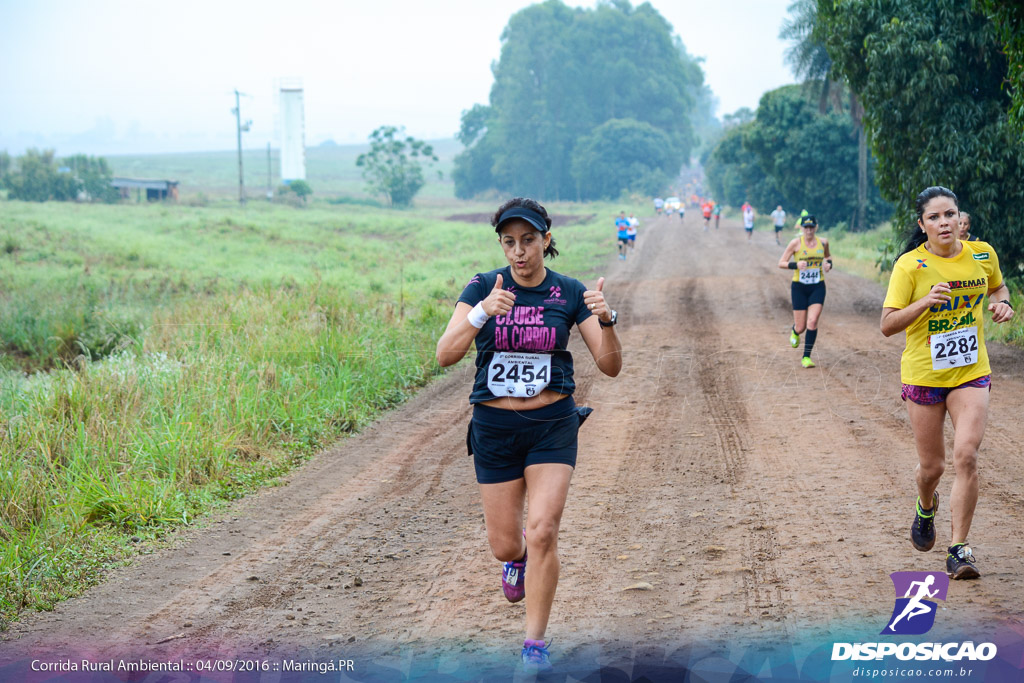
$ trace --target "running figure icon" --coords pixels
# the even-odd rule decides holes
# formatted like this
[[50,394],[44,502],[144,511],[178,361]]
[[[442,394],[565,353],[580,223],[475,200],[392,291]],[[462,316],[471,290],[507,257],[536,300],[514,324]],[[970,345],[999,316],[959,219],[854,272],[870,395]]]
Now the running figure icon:
[[[935,577],[930,574],[922,581],[912,582],[903,598],[910,598],[901,614],[890,623],[888,629],[895,632],[895,624],[905,617],[908,622],[914,617],[932,612],[934,608],[934,603],[927,604],[922,601],[923,598],[934,598],[939,592],[938,588],[931,592],[928,588],[934,584]],[[911,596],[913,589],[917,587],[916,595]]]
[[885,635],[918,635],[928,632],[934,624],[937,613],[937,602],[946,600],[950,579],[944,572],[913,572],[903,571],[890,574],[895,592],[895,602],[887,624],[880,634]]

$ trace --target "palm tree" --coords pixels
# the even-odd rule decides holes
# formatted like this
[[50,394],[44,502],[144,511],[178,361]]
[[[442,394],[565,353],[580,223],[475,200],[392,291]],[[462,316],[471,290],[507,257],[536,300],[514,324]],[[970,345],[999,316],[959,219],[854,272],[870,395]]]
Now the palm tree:
[[857,211],[850,225],[853,230],[866,230],[867,182],[867,155],[866,134],[863,122],[864,109],[855,93],[847,87],[845,81],[838,81],[831,78],[832,61],[829,55],[817,20],[818,0],[793,0],[788,8],[789,17],[784,20],[779,34],[781,39],[790,41],[791,45],[786,51],[786,60],[796,77],[803,80],[805,85],[817,89],[820,112],[826,112],[830,100],[836,109],[842,110],[843,95],[849,90],[849,109],[858,139],[858,188]]

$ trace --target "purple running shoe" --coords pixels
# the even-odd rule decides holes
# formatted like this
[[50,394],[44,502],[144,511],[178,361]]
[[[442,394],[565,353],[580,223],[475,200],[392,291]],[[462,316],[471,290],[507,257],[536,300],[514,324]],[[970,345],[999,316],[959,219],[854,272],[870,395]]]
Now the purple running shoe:
[[502,587],[504,595],[508,601],[514,603],[523,600],[525,596],[525,574],[527,557],[525,553],[521,560],[504,563],[502,575]]

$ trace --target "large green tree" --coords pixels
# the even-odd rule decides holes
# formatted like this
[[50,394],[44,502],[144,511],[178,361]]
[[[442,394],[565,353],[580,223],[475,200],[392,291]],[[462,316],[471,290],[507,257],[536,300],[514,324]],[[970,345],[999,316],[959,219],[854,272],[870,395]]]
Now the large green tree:
[[[841,107],[830,105],[823,114],[802,86],[785,86],[764,94],[761,98],[754,123],[745,133],[743,140],[744,148],[754,155],[777,191],[784,206],[810,210],[825,227],[841,222],[852,225],[858,214],[858,145],[848,101],[840,101]],[[865,226],[874,225],[889,217],[891,209],[882,199],[873,179],[869,164],[867,182],[868,189],[863,218]],[[771,210],[777,202],[769,201],[766,205],[754,206],[762,211]]]
[[[44,150],[30,149],[22,156],[17,158],[9,171],[5,173],[2,179],[11,199],[41,202],[52,200],[67,201],[76,199],[83,188],[83,183],[70,166],[58,163],[54,150]],[[110,178],[109,173],[105,178],[108,185]]]
[[1004,45],[1004,51],[1008,64],[1006,81],[1011,99],[1010,118],[1019,130],[1024,130],[1024,5],[1018,0],[974,0],[975,6],[987,16],[995,26]]
[[78,181],[87,198],[92,201],[115,202],[119,199],[119,191],[111,185],[113,172],[105,158],[88,156],[83,154],[77,154],[63,160],[63,168],[67,169]]
[[[663,132],[676,172],[688,158],[695,142],[690,116],[701,93],[703,74],[697,61],[688,56],[666,21],[649,3],[635,8],[626,0],[614,0],[591,9],[570,8],[559,0],[549,0],[514,13],[503,32],[501,57],[493,67],[494,79],[489,106],[477,106],[465,111],[459,136],[467,148],[456,160],[454,175],[457,195],[464,197],[493,188],[506,193],[530,195],[549,199],[576,198],[585,192],[573,172],[572,158],[576,145],[607,121],[632,119]],[[643,173],[660,169],[655,160]]]
[[572,174],[577,183],[577,196],[583,199],[615,199],[625,189],[655,196],[679,171],[678,161],[674,154],[669,136],[661,130],[649,124],[629,119],[611,119],[596,128],[588,135],[577,141],[572,157]]
[[912,226],[914,197],[925,187],[938,184],[949,186],[959,195],[961,207],[972,213],[974,231],[995,245],[1007,271],[1014,274],[1024,261],[1024,226],[1019,219],[1024,207],[1024,144],[1007,117],[1011,97],[1003,87],[1007,79],[1007,62],[995,25],[969,3],[958,0],[873,0],[847,1],[819,0],[818,17],[824,24],[828,49],[837,70],[858,94],[865,109],[864,119],[877,162],[877,179],[883,194],[896,203],[899,226]]
[[[791,212],[807,209],[826,227],[842,222],[850,224],[858,212],[857,191],[857,144],[847,101],[827,105],[825,113],[818,109],[816,91],[799,86],[785,86],[763,94],[756,113],[739,112],[727,122],[727,130],[705,164],[705,172],[715,198],[735,207],[747,200],[759,211],[767,214],[779,204]],[[868,192],[865,217],[867,225],[876,224],[889,216],[891,208],[883,201],[871,178],[869,165]]]
[[456,158],[452,174],[456,196],[461,199],[467,199],[484,190],[496,187],[492,169],[495,158],[499,152],[496,146],[496,135],[487,136],[488,126],[493,117],[493,110],[488,106],[477,104],[462,113],[460,130],[456,138],[467,148]]
[[403,137],[404,128],[393,126],[381,126],[370,134],[371,149],[357,158],[356,165],[363,169],[363,175],[371,191],[384,195],[390,205],[396,207],[408,206],[424,184],[422,164],[439,161],[431,145],[410,136]]
[[796,76],[802,80],[807,88],[817,94],[819,111],[824,115],[831,104],[834,109],[844,109],[844,101],[848,101],[848,106],[858,144],[857,167],[857,209],[849,225],[855,230],[866,229],[869,219],[868,214],[869,174],[866,132],[863,122],[863,109],[856,94],[849,91],[844,80],[836,80],[831,58],[827,50],[823,24],[817,20],[817,0],[793,0],[788,8],[789,15],[783,23],[779,37],[791,43],[786,52],[786,59]]
[[734,114],[723,116],[724,133],[702,161],[707,182],[712,197],[718,202],[737,207],[748,201],[759,209],[768,205],[773,208],[780,200],[781,195],[762,167],[757,157],[744,147],[744,138],[755,125],[753,112],[747,108],[743,108]]

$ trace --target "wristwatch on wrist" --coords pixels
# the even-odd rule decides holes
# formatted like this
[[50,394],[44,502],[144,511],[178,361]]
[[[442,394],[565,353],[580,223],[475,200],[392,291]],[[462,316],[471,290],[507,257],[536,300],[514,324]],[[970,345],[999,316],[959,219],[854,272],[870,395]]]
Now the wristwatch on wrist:
[[617,322],[617,311],[611,309],[611,320],[607,323],[599,318],[599,323],[601,327],[610,327],[614,326]]

